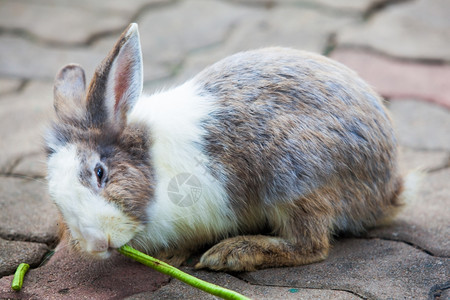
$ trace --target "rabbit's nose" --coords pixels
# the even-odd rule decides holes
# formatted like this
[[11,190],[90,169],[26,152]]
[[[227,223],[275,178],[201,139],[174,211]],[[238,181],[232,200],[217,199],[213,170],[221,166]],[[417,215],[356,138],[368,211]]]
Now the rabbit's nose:
[[94,239],[96,240],[88,241],[87,247],[87,251],[89,252],[96,253],[108,251],[109,247],[107,239]]
[[85,228],[82,230],[82,234],[86,242],[86,251],[92,253],[101,253],[109,250],[109,241],[108,237],[104,233],[97,229],[93,228]]

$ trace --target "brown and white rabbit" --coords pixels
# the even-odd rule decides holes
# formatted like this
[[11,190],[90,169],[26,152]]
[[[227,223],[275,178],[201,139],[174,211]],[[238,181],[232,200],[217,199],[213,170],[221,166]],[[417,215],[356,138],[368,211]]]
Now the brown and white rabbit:
[[242,271],[270,267],[299,265],[320,261],[327,257],[332,236],[341,232],[357,233],[390,215],[400,204],[403,182],[398,172],[396,160],[396,143],[389,116],[378,95],[350,69],[321,55],[284,48],[270,48],[239,53],[224,59],[206,69],[189,81],[173,89],[150,96],[141,94],[143,83],[143,68],[137,24],[131,24],[96,71],[90,85],[86,89],[84,72],[79,65],[67,65],[56,76],[54,91],[54,105],[56,116],[47,135],[48,173],[49,190],[63,217],[66,232],[77,249],[94,257],[108,258],[112,250],[128,243],[137,248],[179,265],[193,252],[207,245],[215,245],[202,256],[197,266],[218,270]]

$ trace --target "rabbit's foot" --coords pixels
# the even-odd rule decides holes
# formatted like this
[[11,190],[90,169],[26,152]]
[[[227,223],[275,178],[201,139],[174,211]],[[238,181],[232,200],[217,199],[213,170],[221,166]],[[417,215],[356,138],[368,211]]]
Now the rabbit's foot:
[[328,249],[314,253],[308,254],[299,250],[298,246],[280,237],[274,237],[257,235],[255,236],[240,236],[227,239],[217,244],[210,249],[201,257],[200,262],[194,267],[199,268],[208,268],[213,270],[230,271],[252,271],[263,268],[271,267],[292,266],[320,261],[326,258]]

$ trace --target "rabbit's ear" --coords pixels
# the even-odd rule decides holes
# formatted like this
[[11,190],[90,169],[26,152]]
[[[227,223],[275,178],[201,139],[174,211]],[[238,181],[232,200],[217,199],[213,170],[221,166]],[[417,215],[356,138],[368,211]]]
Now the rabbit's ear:
[[61,69],[55,78],[54,89],[54,107],[56,112],[59,117],[76,117],[82,114],[83,108],[83,103],[86,91],[85,74],[81,66],[74,64],[69,64]]
[[110,124],[115,127],[123,127],[126,122],[126,116],[129,110],[134,106],[141,94],[143,85],[143,66],[141,49],[137,24],[133,23],[128,26],[121,36],[112,50],[102,63],[97,69],[90,84],[87,97],[87,108],[91,123],[95,126],[100,126],[106,124]]

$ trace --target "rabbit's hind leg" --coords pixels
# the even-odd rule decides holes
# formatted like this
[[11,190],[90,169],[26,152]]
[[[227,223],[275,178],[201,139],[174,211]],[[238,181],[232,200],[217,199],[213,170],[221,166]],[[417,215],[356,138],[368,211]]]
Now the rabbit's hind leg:
[[264,268],[302,265],[322,261],[327,257],[330,246],[330,235],[328,223],[317,215],[312,216],[302,213],[298,214],[290,212],[290,218],[278,225],[275,232],[276,236],[253,235],[239,236],[226,239],[217,244],[204,253],[196,267],[197,268],[208,268],[213,270],[234,271],[251,271]]

